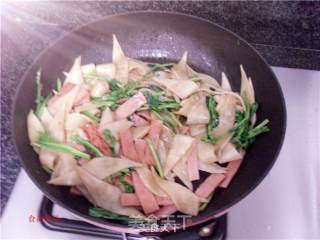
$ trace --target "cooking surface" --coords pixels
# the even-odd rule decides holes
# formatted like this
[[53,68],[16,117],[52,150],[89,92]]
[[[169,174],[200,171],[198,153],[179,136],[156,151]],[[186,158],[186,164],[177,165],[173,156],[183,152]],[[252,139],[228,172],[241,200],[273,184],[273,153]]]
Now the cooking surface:
[[[284,93],[287,107],[287,131],[283,147],[276,163],[272,170],[259,186],[245,199],[231,209],[228,215],[228,239],[253,239],[298,238],[302,239],[309,238],[320,238],[320,192],[317,186],[320,179],[320,143],[320,115],[319,111],[320,103],[320,81],[320,72],[273,67]],[[38,223],[29,222],[30,215],[38,217],[38,210],[42,197],[41,193],[22,170],[10,198],[7,206],[2,217],[2,238],[31,239],[39,238],[46,239],[97,239],[72,234],[53,232],[45,229]],[[72,216],[68,212],[56,206],[54,213],[58,216]],[[12,227],[19,226],[19,231]]]

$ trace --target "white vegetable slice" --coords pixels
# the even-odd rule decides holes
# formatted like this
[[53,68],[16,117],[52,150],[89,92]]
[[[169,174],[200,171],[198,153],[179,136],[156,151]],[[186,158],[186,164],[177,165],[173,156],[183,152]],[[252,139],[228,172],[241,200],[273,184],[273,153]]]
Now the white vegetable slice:
[[198,163],[199,170],[210,173],[225,173],[227,172],[227,168],[222,167],[215,163],[209,163],[211,164],[201,162],[200,160]]
[[166,197],[168,196],[162,189],[158,184],[156,180],[153,176],[152,172],[150,171],[148,167],[145,166],[143,167],[136,168],[136,170],[144,185],[154,194],[160,197]]
[[68,154],[59,154],[59,159],[56,167],[55,167],[54,171],[51,176],[51,179],[47,183],[55,185],[72,186],[81,184],[81,180],[76,170],[77,163],[73,156],[72,156]]
[[95,204],[99,207],[121,215],[125,215],[134,218],[145,218],[136,208],[129,207],[125,207],[121,206],[120,201],[121,190],[118,188],[104,181],[97,178],[82,168],[77,166],[77,170],[81,178],[83,184],[86,188],[93,199]]
[[146,136],[148,133],[150,129],[150,126],[143,126],[141,127],[135,127],[131,128],[131,132],[132,132],[133,139],[140,139]]
[[166,192],[169,197],[174,203],[177,209],[183,213],[188,214],[194,216],[198,214],[200,200],[199,199],[193,192],[179,184],[174,182],[165,180],[159,177],[153,168],[153,175],[156,180],[157,184],[161,187],[164,192]]
[[229,80],[224,72],[222,72],[222,77],[221,86],[224,90],[231,91],[232,91],[232,90]]
[[88,74],[94,71],[95,71],[95,64],[91,63],[89,64],[83,65],[81,66],[81,70],[83,75],[86,74]]
[[83,79],[81,65],[81,58],[80,56],[75,59],[75,60],[72,67],[67,75],[66,79],[64,83],[70,83],[78,85],[79,84],[83,83]]
[[92,80],[89,82],[93,84],[92,85],[90,91],[90,95],[93,97],[101,97],[107,93],[108,91],[109,93],[109,85],[106,81],[100,80]]
[[187,116],[187,121],[186,123],[190,125],[191,124],[208,124],[209,122],[210,116],[206,103],[206,98],[205,96],[201,96],[199,100],[192,106],[190,111]]
[[142,165],[142,164],[123,158],[103,157],[99,158],[95,158],[87,162],[86,164],[82,165],[82,167],[99,179],[104,179],[109,176],[123,169],[139,167],[143,166]]
[[219,114],[219,123],[217,127],[213,129],[212,134],[213,132],[213,135],[218,137],[226,134],[233,128],[235,120],[235,116],[237,104],[237,99],[232,95],[227,94],[223,95],[220,95],[220,97],[217,106],[217,111]]
[[128,66],[129,76],[128,74],[129,80],[134,81],[141,80],[143,76],[149,72],[149,68],[147,64],[145,62],[134,59],[128,58]]
[[96,66],[96,71],[99,76],[105,77],[111,79],[115,78],[116,67],[115,66],[113,63],[109,63],[107,64],[100,64]]
[[207,128],[205,124],[193,124],[195,125],[190,125],[189,128],[190,135],[193,137],[200,137],[205,136],[207,132]]
[[219,163],[224,163],[232,161],[241,159],[243,158],[243,154],[242,152],[238,152],[234,145],[232,143],[228,142],[224,147],[221,152],[220,156],[219,157]]
[[124,84],[127,84],[128,80],[128,69],[129,71],[128,64],[128,60],[124,54],[118,41],[115,35],[113,35],[113,53],[112,57],[113,63],[115,66],[115,74],[114,78]]
[[60,106],[59,110],[54,116],[52,120],[49,124],[47,130],[49,134],[55,141],[59,143],[63,143],[65,140],[65,130],[66,112],[66,105],[61,105],[63,106]]
[[240,92],[242,97],[246,96],[246,97],[249,102],[249,104],[253,104],[255,101],[255,96],[253,86],[251,80],[247,76],[242,65],[240,65],[241,77],[241,88]]
[[33,143],[37,142],[41,135],[45,130],[43,126],[38,118],[34,113],[33,110],[30,110],[30,111],[27,118],[27,126],[29,139],[31,143]]
[[199,87],[196,83],[190,80],[184,80],[182,83],[181,80],[173,79],[162,80],[160,79],[155,79],[156,82],[166,87],[167,88],[180,98],[183,99],[187,98],[189,96],[195,92],[196,92]]
[[191,110],[200,99],[202,95],[200,94],[193,94],[193,95],[183,100],[180,104],[181,104],[181,108],[176,112],[175,113],[179,115],[188,116]]
[[47,167],[52,170],[53,170],[55,166],[57,161],[58,155],[57,153],[43,148],[40,148],[39,153],[39,159],[41,163],[41,164]]
[[72,112],[74,113],[70,113],[66,116],[65,129],[67,131],[73,131],[79,128],[81,128],[86,124],[90,122],[94,122],[91,119],[84,115],[76,112]]
[[215,149],[213,145],[211,144],[205,143],[201,141],[199,141],[197,145],[198,158],[199,160],[200,161],[204,163],[212,163],[217,162],[217,158],[215,153]]
[[101,131],[103,130],[103,126],[104,126],[114,121],[114,118],[113,113],[110,109],[109,107],[105,107],[107,108],[103,111],[100,121],[99,126],[99,130]]
[[194,139],[191,137],[184,135],[178,134],[174,136],[172,144],[169,151],[165,167],[164,172],[165,175],[167,175],[170,171],[177,163],[178,161],[182,159],[182,158],[187,152],[191,147],[193,143]]
[[193,76],[192,72],[190,68],[187,64],[187,57],[188,53],[186,52],[185,51],[180,61],[172,67],[171,71],[173,75],[173,79],[174,78],[181,80],[186,80],[192,77]]

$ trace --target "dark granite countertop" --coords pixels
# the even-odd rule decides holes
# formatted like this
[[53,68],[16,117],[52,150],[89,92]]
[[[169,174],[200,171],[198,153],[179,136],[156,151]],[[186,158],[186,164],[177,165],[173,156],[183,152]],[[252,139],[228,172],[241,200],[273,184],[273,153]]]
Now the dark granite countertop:
[[320,69],[320,2],[265,2],[217,1],[219,2],[199,1],[95,1],[86,2],[82,1],[54,2],[39,1],[41,2],[19,2],[13,3],[5,2],[1,4],[2,11],[1,16],[2,23],[1,34],[1,175],[1,214],[4,208],[13,186],[20,168],[20,164],[11,135],[11,112],[14,93],[24,73],[38,54],[63,34],[85,24],[113,14],[141,10],[156,10],[180,12],[198,16],[219,24],[237,33],[253,45],[266,59],[270,65],[311,69]]

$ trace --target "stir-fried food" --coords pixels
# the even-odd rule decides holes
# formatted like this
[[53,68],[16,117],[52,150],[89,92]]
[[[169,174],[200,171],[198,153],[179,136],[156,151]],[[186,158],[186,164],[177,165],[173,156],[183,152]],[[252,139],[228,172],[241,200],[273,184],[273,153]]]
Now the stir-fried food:
[[[81,57],[77,58],[63,82],[58,79],[55,89],[46,96],[42,96],[41,71],[36,75],[37,93],[34,110],[30,110],[27,120],[28,132],[31,145],[37,153],[42,166],[51,176],[47,183],[62,186],[70,186],[70,193],[81,195],[93,204],[88,213],[92,216],[110,219],[125,220],[129,218],[143,218],[151,214],[159,217],[179,211],[185,214],[195,216],[207,206],[209,201],[215,198],[214,193],[217,188],[227,188],[238,170],[248,148],[260,134],[269,131],[266,120],[256,124],[257,105],[252,82],[240,65],[241,87],[240,92],[232,91],[231,85],[226,75],[222,73],[221,84],[210,76],[193,70],[187,63],[187,52],[178,63],[148,63],[126,57],[114,35],[112,63],[81,65]],[[193,184],[208,175],[201,183]]]

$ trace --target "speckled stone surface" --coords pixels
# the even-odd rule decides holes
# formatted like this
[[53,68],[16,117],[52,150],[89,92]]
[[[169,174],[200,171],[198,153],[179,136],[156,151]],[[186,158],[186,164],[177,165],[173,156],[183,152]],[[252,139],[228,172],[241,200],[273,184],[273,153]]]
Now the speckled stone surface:
[[320,2],[249,2],[221,1],[217,2],[169,1],[97,1],[87,2],[83,1],[53,2],[32,2],[2,3],[1,16],[2,23],[1,30],[1,214],[7,201],[20,168],[19,159],[14,148],[11,129],[11,113],[14,93],[23,75],[37,55],[62,35],[80,26],[107,16],[113,14],[142,10],[155,10],[179,12],[201,17],[221,25],[235,32],[252,44],[265,57],[269,64],[280,66],[313,69],[320,69]]

